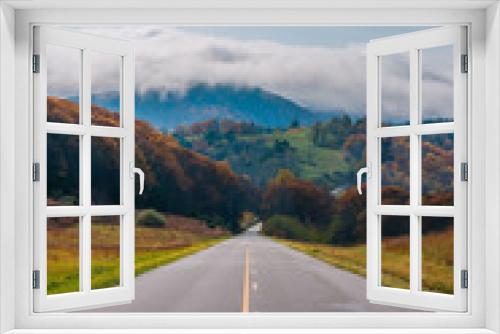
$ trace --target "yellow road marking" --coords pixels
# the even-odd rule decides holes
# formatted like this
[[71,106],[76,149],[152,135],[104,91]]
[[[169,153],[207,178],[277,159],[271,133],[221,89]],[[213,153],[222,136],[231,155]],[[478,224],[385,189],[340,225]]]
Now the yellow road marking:
[[244,266],[243,279],[243,284],[242,305],[242,312],[249,312],[249,301],[250,287],[249,260],[249,256],[248,247],[246,247],[245,250]]

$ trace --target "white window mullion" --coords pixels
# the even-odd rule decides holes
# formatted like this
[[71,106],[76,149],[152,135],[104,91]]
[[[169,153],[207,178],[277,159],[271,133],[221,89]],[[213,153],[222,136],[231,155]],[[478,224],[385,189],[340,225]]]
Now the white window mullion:
[[[66,209],[68,210],[58,210],[61,212],[53,212],[53,214],[63,214],[66,212],[71,211],[76,213],[79,220],[79,291],[83,291],[87,285],[86,282],[84,272],[85,256],[83,256],[85,250],[83,241],[85,234],[85,223],[84,214],[85,192],[83,191],[85,184],[85,180],[83,172],[85,167],[83,159],[86,152],[84,147],[83,126],[83,109],[84,103],[80,97],[78,106],[79,110],[79,124],[69,124],[47,123],[47,131],[50,131],[51,133],[79,135],[79,171],[79,205],[78,210]],[[83,82],[84,62],[82,49],[80,52],[80,64],[81,66],[79,70],[79,96],[83,97]],[[50,208],[47,208],[48,214]]]
[[82,291],[87,292],[91,291],[91,217],[90,213],[91,199],[91,136],[88,130],[91,124],[91,59],[89,50],[83,49],[82,66],[82,106],[81,110],[82,118],[82,124],[85,130],[86,130],[82,137],[82,155],[80,160],[82,167],[81,171],[82,185],[81,189],[83,200],[81,204],[86,212],[82,218],[80,241],[81,242],[80,265],[81,271]]
[[90,275],[91,277],[90,269],[91,257],[90,259],[91,247],[91,243],[90,234],[91,230],[90,221],[91,219],[89,213],[80,218],[80,257],[80,291],[86,292],[90,292]]
[[[421,261],[420,250],[421,240],[420,233],[420,218],[413,211],[410,216],[410,290],[413,294],[419,290]],[[410,207],[415,208],[419,205],[420,183],[420,153],[419,136],[414,131],[410,132]],[[420,103],[419,90],[419,51],[413,48],[410,52],[410,128],[414,130],[419,123],[419,107]]]
[[50,206],[45,209],[46,215],[48,218],[61,217],[82,217],[87,214],[94,216],[113,216],[122,215],[128,212],[128,208],[123,205],[100,205],[96,206],[91,206],[90,208],[86,208],[82,206]]
[[76,135],[81,135],[89,134],[93,136],[104,137],[121,138],[126,136],[127,132],[125,129],[116,127],[93,126],[89,125],[76,124],[58,123],[48,122],[46,125],[47,133],[53,134]]
[[121,216],[121,221],[120,232],[121,232],[120,261],[121,285],[125,287],[130,291],[134,291],[135,281],[135,248],[129,246],[134,243],[135,237],[135,194],[134,171],[129,169],[135,166],[135,115],[134,102],[135,80],[134,62],[135,57],[132,51],[122,56],[121,71],[121,124],[125,132],[124,136],[121,143],[121,157],[122,161],[121,176],[121,204],[126,208],[127,213]]
[[367,142],[366,155],[367,165],[373,169],[367,175],[367,185],[366,189],[367,193],[367,231],[366,235],[367,239],[367,290],[368,295],[378,287],[380,274],[379,270],[380,266],[380,227],[379,218],[375,210],[379,203],[379,186],[370,186],[370,184],[379,185],[380,173],[379,164],[380,160],[379,145],[379,139],[374,135],[380,121],[378,110],[380,106],[378,86],[380,61],[378,56],[372,55],[367,55],[367,77],[372,79],[367,81],[367,112],[374,117],[367,117]]
[[424,135],[454,133],[454,122],[447,122],[443,123],[418,124],[401,126],[381,127],[374,130],[377,137],[391,137],[408,136],[412,134]]
[[378,205],[373,208],[373,212],[374,212],[378,215],[406,216],[414,214],[418,216],[439,217],[454,217],[456,209],[452,206],[419,206],[397,205]]
[[104,137],[121,138],[127,135],[127,133],[126,129],[117,127],[111,127],[97,126],[93,125],[95,126],[91,126],[86,130],[89,131],[92,136],[100,137]]
[[85,208],[82,206],[49,206],[45,208],[46,212],[46,216],[49,218],[62,217],[82,217],[86,212]]
[[[120,139],[120,188],[121,186],[120,195],[120,204],[124,206],[127,195],[125,194],[126,184],[126,180],[130,175],[130,170],[124,170],[124,168],[130,168],[130,164],[127,158],[127,154],[125,150],[127,146],[126,143],[127,138],[125,136]],[[124,264],[127,255],[125,250],[126,234],[126,228],[127,218],[120,214],[119,225],[120,237],[119,258],[120,286],[127,286],[124,281],[126,278],[126,266]],[[120,59],[120,91],[119,95],[120,99],[120,111],[119,109],[120,117],[119,119],[120,123],[120,128],[128,128],[125,126],[126,120],[126,113],[123,109],[125,104],[123,100],[124,94],[124,59],[123,55]]]

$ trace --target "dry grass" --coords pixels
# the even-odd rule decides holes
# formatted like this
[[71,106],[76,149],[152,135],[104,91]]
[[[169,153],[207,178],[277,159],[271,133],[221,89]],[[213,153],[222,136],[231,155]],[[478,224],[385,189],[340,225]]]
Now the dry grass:
[[[219,228],[209,229],[202,221],[184,217],[167,215],[167,227],[159,228],[137,226],[135,231],[136,235],[136,255],[135,259],[136,275],[139,275],[147,271],[207,248],[227,238],[230,234]],[[51,221],[48,228],[48,282],[47,286],[48,294],[54,294],[79,291],[79,242],[78,221],[65,218],[63,220]],[[92,289],[97,289],[116,286],[120,285],[119,276],[119,225],[114,222],[100,220],[92,223],[92,266],[91,283]]]
[[[443,293],[453,293],[453,233],[451,229],[446,231],[429,233],[423,236],[422,243],[423,254],[422,259],[422,290]],[[281,243],[333,265],[362,276],[366,276],[366,245],[344,246],[335,246],[277,239]],[[382,281],[384,286],[404,288],[409,288],[409,260],[408,251],[409,247],[408,238],[400,237],[385,238],[383,242]]]
[[398,237],[383,237],[382,242],[381,263],[382,269],[381,285],[388,287],[407,289],[410,289],[410,267],[409,244],[409,235],[403,235]]
[[424,236],[422,243],[423,253],[422,266],[423,290],[427,291],[438,292],[453,293],[453,229],[449,229],[440,233],[430,233]]

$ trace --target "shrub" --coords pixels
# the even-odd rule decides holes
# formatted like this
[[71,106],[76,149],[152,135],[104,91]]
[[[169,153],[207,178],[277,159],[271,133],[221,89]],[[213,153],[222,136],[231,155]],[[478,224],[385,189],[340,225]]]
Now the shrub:
[[167,222],[167,221],[164,215],[157,211],[153,209],[144,209],[146,210],[142,210],[137,214],[136,221],[138,225],[149,227],[157,227],[157,228],[166,226]]
[[207,226],[207,227],[211,228],[220,227],[233,231],[234,230],[231,230],[232,226],[229,225],[224,219],[224,218],[216,214],[211,215],[205,214],[201,215],[198,215],[197,218],[204,221]]
[[263,232],[264,234],[281,238],[309,241],[310,237],[310,233],[306,227],[302,225],[298,218],[292,216],[282,215],[274,215],[265,221],[263,225]]
[[338,215],[334,215],[330,228],[331,238],[330,243],[335,244],[347,245],[359,241],[360,237],[358,231],[358,223],[356,219],[347,219],[344,217]]

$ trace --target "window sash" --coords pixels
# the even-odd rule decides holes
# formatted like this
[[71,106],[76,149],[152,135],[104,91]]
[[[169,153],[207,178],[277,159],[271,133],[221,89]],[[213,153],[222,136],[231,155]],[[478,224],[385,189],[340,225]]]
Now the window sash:
[[[467,85],[466,76],[460,70],[461,54],[466,52],[465,38],[466,32],[465,27],[447,27],[427,30],[371,41],[367,49],[367,162],[373,169],[367,182],[367,293],[369,300],[378,303],[428,310],[457,311],[462,312],[467,311],[467,289],[461,289],[461,270],[467,269],[467,183],[460,180],[460,164],[467,161],[467,143],[466,139],[467,125]],[[421,79],[420,74],[420,50],[445,45],[453,45],[454,100],[454,122],[420,124],[421,105],[420,96]],[[421,218],[426,216],[447,217],[454,217],[453,249],[454,253],[454,293],[450,295],[422,291],[420,285],[422,277]],[[421,136],[429,134],[445,134],[454,133],[454,206],[430,206],[420,205],[421,195]],[[410,124],[403,126],[381,127],[380,65],[381,57],[402,52],[409,53],[410,76],[409,81]],[[386,214],[410,217],[409,239],[410,275],[410,286],[409,290],[386,287],[381,285],[381,248],[382,242],[381,217]],[[384,205],[380,204],[382,187],[381,178],[381,138],[397,136],[409,137],[410,146],[409,157],[409,205]]]
[[[40,182],[34,182],[34,270],[40,270],[40,288],[33,290],[34,304],[34,312],[65,311],[126,302],[134,299],[134,179],[128,168],[133,168],[134,154],[134,95],[133,56],[130,43],[116,40],[44,27],[36,27],[34,35],[35,52],[40,55],[40,73],[34,74],[34,161],[40,162]],[[47,44],[74,48],[80,51],[80,87],[79,94],[80,124],[72,124],[47,122]],[[79,271],[80,287],[78,292],[47,295],[47,219],[52,217],[79,217]],[[47,134],[77,135],[80,139],[79,154],[79,206],[47,206]],[[94,126],[91,122],[91,55],[93,51],[115,54],[121,57],[120,82],[120,127]],[[120,215],[120,286],[111,288],[91,290],[91,264],[92,258],[91,232],[92,216]],[[120,138],[120,205],[91,205],[91,139],[94,137]]]

